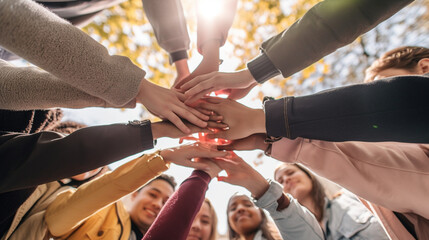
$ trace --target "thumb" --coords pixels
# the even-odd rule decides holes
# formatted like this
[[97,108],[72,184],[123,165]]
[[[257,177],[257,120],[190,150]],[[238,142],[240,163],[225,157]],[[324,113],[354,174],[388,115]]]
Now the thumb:
[[217,180],[221,182],[225,182],[231,184],[231,180],[230,180],[229,176],[217,176]]

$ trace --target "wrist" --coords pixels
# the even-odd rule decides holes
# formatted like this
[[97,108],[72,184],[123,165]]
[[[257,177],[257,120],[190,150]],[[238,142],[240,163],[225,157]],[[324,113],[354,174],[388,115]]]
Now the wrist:
[[172,151],[171,149],[162,149],[164,150],[160,150],[159,153],[159,154],[163,159],[166,164],[171,164],[171,157],[170,159]]
[[263,196],[268,189],[269,187],[269,182],[259,174],[258,174],[251,179],[255,179],[251,182],[250,181],[247,187],[246,185],[246,189],[247,189],[251,192],[252,196],[254,199],[258,199]]
[[159,138],[164,137],[163,130],[162,132],[163,127],[162,129],[162,124],[159,122],[154,122],[156,123],[152,123],[151,126],[153,139],[155,140]]
[[253,84],[259,84],[255,79],[251,73],[249,69],[245,68],[247,69],[244,69],[240,71],[239,70],[240,78],[245,79],[247,80],[248,86],[252,85]]
[[217,63],[219,60],[219,56],[220,40],[218,39],[212,39],[208,40],[201,45],[201,54],[202,54],[204,58],[209,57],[216,57],[217,55]]
[[265,122],[265,111],[264,113],[263,109],[254,109],[251,111],[254,111],[252,115],[250,116],[254,116],[253,127],[252,125],[253,133],[251,134],[260,133],[266,133]]
[[186,76],[190,74],[188,64],[187,59],[180,59],[182,60],[175,61],[174,64],[175,65],[177,74],[181,76]]
[[145,93],[144,93],[149,87],[150,89],[150,83],[147,79],[143,78],[140,83],[139,87],[138,88],[138,93],[136,97],[136,102],[142,104],[144,103],[140,100],[144,99]]

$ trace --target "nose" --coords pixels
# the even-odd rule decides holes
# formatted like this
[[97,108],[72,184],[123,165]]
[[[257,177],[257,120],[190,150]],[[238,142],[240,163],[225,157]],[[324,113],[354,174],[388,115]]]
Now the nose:
[[194,219],[196,220],[192,223],[191,229],[196,232],[199,232],[201,228],[201,225],[199,220],[198,219]]
[[157,210],[159,211],[162,207],[163,206],[163,202],[161,198],[158,198],[152,201],[152,203],[153,207]]
[[240,205],[237,205],[236,209],[236,213],[243,213],[245,210],[244,206],[242,204],[238,204]]

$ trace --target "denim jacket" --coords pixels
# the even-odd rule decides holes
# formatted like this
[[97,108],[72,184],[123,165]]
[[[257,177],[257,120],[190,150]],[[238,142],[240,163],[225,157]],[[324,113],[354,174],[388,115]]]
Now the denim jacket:
[[376,218],[352,193],[346,192],[331,200],[326,199],[324,219],[326,239],[331,240],[342,240],[348,239],[355,240],[366,239],[370,240],[375,239],[380,240],[389,239],[381,225]]
[[325,224],[325,232],[324,234],[318,222],[312,213],[306,208],[298,203],[298,201],[289,194],[287,194],[290,200],[289,206],[281,211],[277,211],[277,200],[281,196],[283,189],[281,185],[275,181],[271,181],[270,186],[266,193],[259,199],[254,202],[257,206],[263,208],[269,212],[284,239],[301,239],[310,240],[314,239],[341,240],[346,240],[375,239],[380,240],[389,239],[381,225],[366,207],[353,195],[347,192],[332,200],[326,199],[325,208],[325,212],[323,221]]
[[266,191],[262,197],[255,201],[255,205],[268,211],[270,214],[280,232],[282,238],[286,240],[290,239],[297,240],[301,239],[304,240],[320,240],[324,239],[322,230],[313,214],[306,208],[300,205],[297,200],[292,197],[291,195],[287,194],[290,200],[289,206],[281,211],[277,211],[278,204],[277,201],[283,192],[282,186],[278,183],[274,181],[270,181],[269,189]]

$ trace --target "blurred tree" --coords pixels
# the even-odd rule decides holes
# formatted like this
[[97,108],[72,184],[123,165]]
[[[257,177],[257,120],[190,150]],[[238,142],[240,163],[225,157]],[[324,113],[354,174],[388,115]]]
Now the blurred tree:
[[[415,45],[428,46],[429,42],[429,15],[428,11],[429,0],[416,0],[415,2],[351,44],[335,52],[300,72],[288,78],[284,79],[280,76],[270,81],[273,86],[281,90],[278,96],[307,94],[329,88],[346,84],[362,82],[365,68],[382,53],[397,46],[406,45]],[[158,45],[150,25],[145,16],[141,0],[129,0],[106,11],[84,30],[107,47],[113,53],[127,56],[138,65],[148,72],[147,78],[160,85],[167,87],[171,85],[175,73],[168,61],[168,55]],[[236,17],[228,38],[228,44],[232,50],[225,53],[226,58],[236,59],[238,63],[236,69],[244,68],[246,62],[259,54],[259,46],[265,40],[288,27],[319,1],[315,0],[240,0]],[[190,56],[197,54],[195,42],[196,36],[196,0],[182,0],[192,42]],[[261,92],[258,96],[269,95],[273,93]]]

